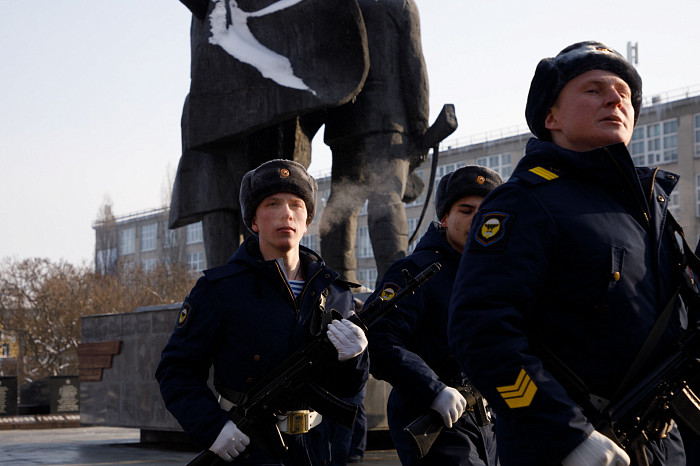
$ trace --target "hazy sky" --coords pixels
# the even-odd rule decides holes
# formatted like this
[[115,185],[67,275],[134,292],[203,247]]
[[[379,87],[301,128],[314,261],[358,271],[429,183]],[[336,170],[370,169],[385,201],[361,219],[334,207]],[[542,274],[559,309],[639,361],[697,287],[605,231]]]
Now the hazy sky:
[[[159,207],[167,198],[164,189],[180,158],[180,111],[189,86],[189,12],[178,0],[38,0],[30,1],[0,0],[0,222],[0,257],[45,257],[78,263],[93,261],[94,243],[92,224],[108,196],[117,215]],[[430,82],[431,121],[445,102],[455,104],[460,127],[454,137],[466,142],[470,136],[525,126],[523,111],[529,83],[538,60],[580,40],[601,40],[626,55],[627,41],[639,43],[639,68],[646,96],[700,86],[700,61],[695,50],[700,43],[700,4],[697,0],[551,1],[519,1],[416,0],[421,14],[423,46]],[[328,169],[331,160],[318,132],[311,170],[315,174]]]

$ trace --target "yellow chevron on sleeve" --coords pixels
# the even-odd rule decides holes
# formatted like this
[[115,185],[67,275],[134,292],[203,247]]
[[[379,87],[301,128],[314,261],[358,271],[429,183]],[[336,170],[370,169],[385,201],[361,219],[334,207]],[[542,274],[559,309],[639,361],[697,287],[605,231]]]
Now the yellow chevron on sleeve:
[[558,176],[558,175],[542,167],[536,167],[529,170],[531,172],[547,180],[552,180],[559,177]]
[[497,387],[497,389],[507,404],[512,409],[526,407],[530,405],[538,388],[526,372],[524,368],[522,368],[516,380],[515,384],[506,386]]

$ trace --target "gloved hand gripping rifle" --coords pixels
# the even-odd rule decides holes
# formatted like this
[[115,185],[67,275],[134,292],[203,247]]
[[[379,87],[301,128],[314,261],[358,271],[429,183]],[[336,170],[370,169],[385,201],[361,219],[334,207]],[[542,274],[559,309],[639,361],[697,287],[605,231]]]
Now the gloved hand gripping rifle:
[[[435,441],[445,426],[442,416],[436,411],[429,409],[426,413],[418,417],[402,430],[408,437],[414,454],[419,458],[423,458],[429,451]],[[474,411],[477,425],[484,426],[488,425],[491,421],[490,416],[486,409],[486,401],[476,389],[468,383],[466,385],[457,389],[467,401],[466,409]]]

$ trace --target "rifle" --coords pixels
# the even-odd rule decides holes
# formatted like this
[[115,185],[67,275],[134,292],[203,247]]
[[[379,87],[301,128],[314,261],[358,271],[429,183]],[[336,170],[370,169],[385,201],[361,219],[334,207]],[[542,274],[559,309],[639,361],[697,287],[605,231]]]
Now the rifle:
[[642,446],[648,439],[665,437],[664,429],[671,419],[684,425],[696,435],[700,436],[700,400],[694,387],[700,380],[700,328],[687,329],[683,337],[679,341],[676,350],[656,367],[627,393],[604,409],[600,420],[595,428],[613,440],[635,458],[638,466],[648,465]]
[[[287,449],[277,424],[277,414],[282,411],[282,407],[291,397],[301,401],[320,413],[336,422],[351,428],[357,411],[357,406],[347,403],[310,381],[313,375],[318,373],[337,359],[337,352],[328,339],[324,331],[317,335],[295,351],[272,370],[245,394],[242,401],[229,410],[229,417],[241,431],[248,435],[252,443],[274,458],[280,458],[286,453]],[[368,328],[397,307],[397,303],[412,293],[441,269],[441,263],[435,262],[413,278],[404,270],[406,285],[387,300],[380,295],[358,313],[347,318],[367,333]],[[186,466],[198,466],[213,465],[224,461],[211,450],[204,450]],[[337,310],[330,309],[331,318],[342,318]]]
[[[414,453],[418,458],[422,458],[426,455],[445,426],[442,416],[431,408],[428,412],[418,417],[407,426],[403,430],[410,440],[411,446]],[[474,410],[477,424],[481,426],[487,426],[491,421],[490,416],[486,410],[486,401],[476,389],[470,385],[457,388],[467,401],[467,410]]]

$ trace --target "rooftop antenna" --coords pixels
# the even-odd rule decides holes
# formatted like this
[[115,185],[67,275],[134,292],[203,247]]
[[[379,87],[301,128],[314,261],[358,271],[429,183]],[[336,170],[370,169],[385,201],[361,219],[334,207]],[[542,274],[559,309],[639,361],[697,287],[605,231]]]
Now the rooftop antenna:
[[627,44],[627,60],[633,65],[638,65],[638,42],[634,42],[634,43],[628,41]]

